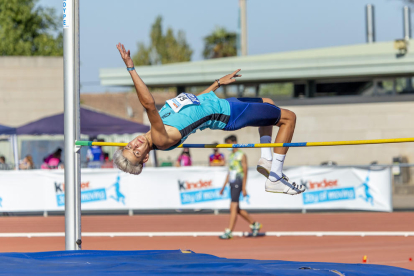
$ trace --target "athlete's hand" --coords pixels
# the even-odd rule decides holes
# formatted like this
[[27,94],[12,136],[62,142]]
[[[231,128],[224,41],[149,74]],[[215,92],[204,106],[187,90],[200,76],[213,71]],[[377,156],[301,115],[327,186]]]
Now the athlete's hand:
[[221,78],[220,79],[220,85],[226,85],[235,82],[237,77],[241,77],[243,75],[236,74],[242,69],[238,69],[232,73],[225,76]]
[[248,195],[246,190],[244,188],[242,191],[243,197],[246,197]]
[[124,45],[120,43],[119,42],[116,46],[119,51],[124,62],[127,67],[134,67],[134,64],[131,58],[130,54],[130,50],[126,51]]
[[220,191],[220,195],[223,195],[224,191],[224,189],[223,187]]

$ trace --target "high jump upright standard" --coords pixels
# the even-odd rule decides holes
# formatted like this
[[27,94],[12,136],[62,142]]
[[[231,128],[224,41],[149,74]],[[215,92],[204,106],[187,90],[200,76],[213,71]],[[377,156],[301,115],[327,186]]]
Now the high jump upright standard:
[[81,250],[81,205],[80,182],[80,147],[75,146],[75,141],[80,139],[80,66],[79,15],[79,0],[63,0],[63,12],[64,66],[64,152],[65,156],[64,161],[65,167],[64,171],[65,191],[65,250]]

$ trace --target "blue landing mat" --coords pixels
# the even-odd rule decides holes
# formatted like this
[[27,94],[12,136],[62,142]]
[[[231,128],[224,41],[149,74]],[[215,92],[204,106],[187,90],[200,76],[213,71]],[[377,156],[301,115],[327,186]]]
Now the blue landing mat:
[[274,261],[249,260],[220,258],[212,255],[199,254],[189,251],[174,250],[168,251],[93,251],[84,250],[80,251],[66,251],[31,253],[0,253],[0,275],[16,275],[20,274],[31,275],[332,275],[414,275],[414,271],[388,266],[364,264],[351,264],[304,262]]

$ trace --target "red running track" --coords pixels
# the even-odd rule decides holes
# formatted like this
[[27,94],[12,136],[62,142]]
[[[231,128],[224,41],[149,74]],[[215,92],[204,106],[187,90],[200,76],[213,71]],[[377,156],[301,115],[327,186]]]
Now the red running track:
[[[367,254],[369,263],[391,265],[414,270],[414,262],[410,262],[409,257],[414,258],[414,237],[281,237],[235,238],[223,241],[213,237],[83,237],[83,249],[110,250],[148,250],[189,249],[199,253],[205,253],[228,258],[268,259],[279,260],[354,263],[361,263],[363,256]],[[400,212],[398,213],[329,213],[295,214],[253,214],[254,219],[264,224],[263,231],[414,231],[414,212]],[[159,232],[222,231],[228,224],[228,215],[200,215],[150,215],[122,216],[82,216],[82,232]],[[35,232],[64,232],[64,217],[0,217],[0,233]],[[0,252],[27,252],[64,250],[64,237],[55,237],[53,238],[0,238]],[[248,224],[240,219],[234,231],[248,231]]]

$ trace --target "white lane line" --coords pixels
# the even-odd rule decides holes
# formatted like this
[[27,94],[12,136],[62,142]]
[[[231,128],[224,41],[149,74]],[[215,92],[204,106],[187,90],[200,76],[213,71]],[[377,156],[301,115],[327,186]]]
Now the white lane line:
[[[414,236],[414,232],[392,231],[369,231],[365,232],[361,231],[326,231],[322,232],[314,231],[293,231],[277,232],[272,231],[268,232],[262,232],[260,235],[281,237],[284,236],[314,236],[318,237],[331,236],[358,236],[362,237],[371,236],[394,236],[405,237]],[[218,236],[222,234],[222,232],[83,232],[81,236],[88,237],[199,237]],[[37,233],[0,233],[0,238],[24,237],[28,238],[35,237],[65,237],[65,232],[39,232]],[[233,232],[233,236],[247,236],[250,232]]]
[[319,237],[326,236],[362,236],[360,237],[369,236],[402,236],[406,237],[410,236],[414,236],[414,232],[394,231],[323,231],[325,232],[311,231],[306,232],[298,231],[291,232],[266,232],[266,236],[315,236]]

